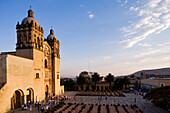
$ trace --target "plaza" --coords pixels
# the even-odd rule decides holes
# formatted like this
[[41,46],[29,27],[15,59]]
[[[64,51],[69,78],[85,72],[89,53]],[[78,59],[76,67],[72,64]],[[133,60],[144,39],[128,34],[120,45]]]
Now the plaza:
[[125,0],[73,0],[47,0],[39,1],[31,0],[27,1],[17,0],[4,0],[0,2],[1,14],[0,35],[1,33],[0,46],[0,113],[166,113],[170,112],[170,56],[169,52],[170,46],[170,40],[169,36],[170,26],[170,0],[139,0],[135,1]]
[[[146,113],[168,113],[168,112],[156,106],[149,101],[146,101],[143,97],[139,95],[135,95],[132,93],[125,93],[126,97],[111,97],[113,96],[107,97],[107,101],[105,97],[106,96],[99,97],[101,96],[76,96],[76,101],[75,99],[75,95],[79,92],[75,91],[70,91],[68,92],[64,92],[66,93],[61,96],[63,96],[72,97],[68,100],[65,100],[64,103],[71,103],[82,104],[82,103],[87,105],[89,107],[88,105],[118,105],[118,103],[121,107],[123,105],[127,105],[129,106],[134,105],[136,104],[140,109]],[[18,112],[16,113],[33,113],[31,112],[36,113],[40,113],[40,111],[36,110],[38,109],[33,107],[33,110],[31,111],[28,110],[26,111],[19,109],[15,110]],[[77,112],[75,111],[74,113],[78,113],[78,109]],[[90,113],[94,113],[96,112],[92,112]],[[67,108],[70,109],[72,108]],[[101,101],[100,99],[101,97]],[[59,111],[58,109],[57,111]],[[123,111],[122,113],[124,113]]]
[[[159,108],[154,105],[149,101],[146,101],[143,97],[139,95],[135,95],[132,93],[125,93],[126,97],[107,97],[107,101],[106,102],[105,96],[103,96],[101,102],[99,102],[98,96],[78,96],[77,99],[77,103],[92,104],[111,104],[109,105],[113,104],[118,105],[116,104],[125,105],[127,104],[128,105],[135,104],[146,113],[166,113],[168,112],[164,110],[160,108]],[[65,95],[70,95],[72,96],[78,92],[66,92]],[[71,100],[64,101],[67,103],[73,102],[74,104],[74,98],[69,99]],[[135,101],[135,97],[136,99],[136,104]]]

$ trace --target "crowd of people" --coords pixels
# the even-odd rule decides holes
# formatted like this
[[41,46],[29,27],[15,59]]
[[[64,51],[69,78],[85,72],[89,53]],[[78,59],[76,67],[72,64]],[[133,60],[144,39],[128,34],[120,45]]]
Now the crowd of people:
[[[59,102],[63,102],[64,100],[68,100],[72,97],[68,96],[62,96],[58,95],[60,96],[54,96],[48,97],[44,100],[40,101],[36,101],[34,105],[36,107],[34,108],[42,112],[47,111],[49,110],[47,109],[49,109],[57,104],[59,104]],[[32,107],[33,107],[31,103],[30,102],[29,100],[27,103],[27,104],[22,105],[22,110],[28,110],[32,111],[33,110]]]

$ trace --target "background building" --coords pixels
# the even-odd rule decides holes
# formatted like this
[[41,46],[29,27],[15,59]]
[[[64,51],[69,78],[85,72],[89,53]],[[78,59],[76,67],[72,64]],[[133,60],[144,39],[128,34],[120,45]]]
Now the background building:
[[170,79],[165,78],[167,79],[165,79],[157,78],[155,79],[142,79],[141,82],[141,88],[144,89],[149,89],[153,88],[160,87],[170,86]]

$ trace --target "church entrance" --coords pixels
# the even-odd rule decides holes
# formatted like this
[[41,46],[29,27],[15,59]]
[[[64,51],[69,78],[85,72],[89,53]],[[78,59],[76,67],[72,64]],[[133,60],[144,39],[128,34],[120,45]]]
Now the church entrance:
[[12,109],[20,108],[24,102],[24,95],[22,90],[16,90],[13,95],[12,100]]
[[47,99],[48,95],[48,85],[46,85],[45,88],[45,96]]
[[27,103],[34,103],[34,93],[32,88],[28,88],[26,92],[27,97],[26,95],[27,99]]

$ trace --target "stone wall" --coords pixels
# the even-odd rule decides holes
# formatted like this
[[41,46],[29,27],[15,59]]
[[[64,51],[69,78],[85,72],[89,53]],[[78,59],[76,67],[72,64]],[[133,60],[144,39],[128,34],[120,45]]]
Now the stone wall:
[[6,61],[6,68],[7,72],[6,74],[7,78],[7,82],[0,90],[0,104],[1,108],[0,109],[0,113],[3,113],[9,110],[11,110],[11,98],[12,98],[15,91],[19,89],[19,90],[23,91],[24,95],[26,94],[26,90],[29,88],[32,88],[34,91],[34,95],[36,95],[36,90],[35,92],[33,81],[34,81],[33,72],[33,60],[28,59],[15,56],[11,55],[1,55],[1,57],[5,57],[7,59],[3,59]]

